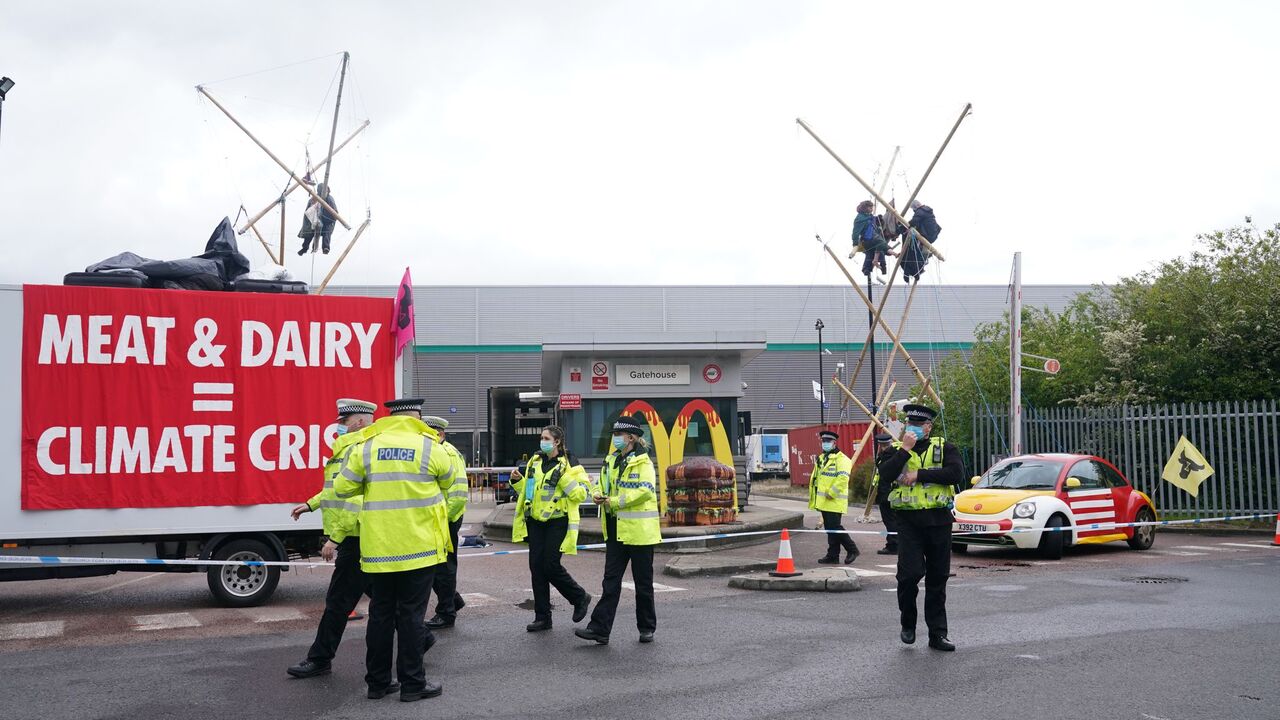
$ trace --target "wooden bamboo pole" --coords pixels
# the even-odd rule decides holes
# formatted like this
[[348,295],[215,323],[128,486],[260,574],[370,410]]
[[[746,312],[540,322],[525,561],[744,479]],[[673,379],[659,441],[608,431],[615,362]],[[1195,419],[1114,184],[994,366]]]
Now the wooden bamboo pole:
[[[301,185],[297,182],[291,181],[279,198],[271,203],[250,219],[242,226],[236,230],[238,234],[243,234],[253,225],[260,220],[278,205],[282,204],[285,198]],[[370,121],[366,120],[341,143],[335,147],[331,154],[312,168],[312,173],[323,165],[327,165],[333,157],[358,135],[369,126]]]
[[[907,322],[909,318],[909,314],[918,285],[913,283],[898,326],[898,333],[900,338],[904,334]],[[897,347],[896,345],[891,349],[891,353],[886,364],[883,377],[878,386],[878,392],[883,393],[886,383],[891,379],[893,367],[897,354]]]
[[317,289],[316,294],[322,294],[339,267],[345,259],[371,221],[371,216],[367,216],[365,222],[360,226],[322,282],[319,288]]
[[[866,521],[870,515],[871,501],[876,492],[876,484],[872,483],[869,487],[868,497],[864,505],[864,511],[862,517],[862,521]],[[896,381],[890,386],[888,393],[882,395],[881,403],[877,410],[878,415],[883,415],[897,384]],[[869,425],[862,438],[859,449],[870,440],[874,430],[875,425]],[[873,447],[872,459],[873,465],[875,461],[874,448]]]
[[[905,218],[899,213],[897,209],[892,207],[883,199],[881,195],[864,180],[817,135],[804,120],[797,118],[796,122],[804,129],[860,184],[905,227],[909,225]],[[941,254],[924,238],[917,234],[915,236],[927,250],[941,261],[945,261],[945,257]]]
[[[329,157],[334,153],[334,143],[336,139],[336,133],[339,116],[340,105],[345,81],[345,77],[349,60],[349,53],[344,51],[337,94],[335,101],[335,107],[330,139],[329,146]],[[326,164],[322,182],[327,192],[332,164]]]
[[[880,316],[876,320],[893,342],[917,377],[940,407],[943,402],[929,386],[928,378],[924,374],[902,345],[898,336]],[[850,282],[853,289],[869,310],[874,311],[875,306],[848,271],[844,264],[828,245],[824,243],[824,249]],[[865,407],[859,400],[859,406]]]
[[266,242],[264,237],[254,227],[254,233],[264,248],[272,262],[276,264],[282,264],[280,260],[277,259],[270,246]]
[[286,243],[286,205],[283,195],[279,201],[280,213],[280,236],[279,255],[281,259],[279,263],[283,267],[285,251]]
[[832,380],[835,385],[854,403],[868,416],[874,425],[891,434],[891,430],[880,420],[876,413],[869,408],[856,397],[849,388],[840,381],[838,377],[833,376]]
[[310,187],[304,183],[291,169],[272,152],[202,86],[196,86],[197,91],[206,97],[238,127],[275,162],[292,177],[294,181],[306,189],[308,193],[340,223],[347,229],[351,230],[351,225],[333,208]]
[[[966,104],[934,156],[926,170],[912,192],[904,207],[908,207],[914,201],[930,174],[964,119],[971,113],[972,105]],[[905,255],[906,243],[904,242],[897,256],[880,302],[874,312],[874,316],[871,327],[877,322],[886,304]],[[855,366],[854,374],[850,378],[851,383],[856,382],[857,376],[864,362],[873,333],[870,328]],[[909,229],[909,233],[919,236],[914,231]]]

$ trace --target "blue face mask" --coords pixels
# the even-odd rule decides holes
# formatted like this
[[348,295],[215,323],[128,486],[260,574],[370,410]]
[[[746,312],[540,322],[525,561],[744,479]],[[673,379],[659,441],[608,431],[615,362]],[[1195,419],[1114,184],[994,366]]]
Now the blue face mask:
[[907,432],[909,432],[915,436],[918,440],[922,440],[925,436],[925,432],[922,426],[908,425],[906,428]]
[[555,445],[553,441],[541,440],[540,443],[540,450],[545,454],[549,454],[555,449]]
[[612,437],[612,443],[614,448],[620,450],[626,446],[627,442],[624,435],[618,435]]
[[835,448],[835,443],[830,441],[825,441],[821,444],[824,452],[832,452]]
[[336,434],[339,436],[345,435],[349,432],[349,428],[345,425],[339,424],[336,428]]

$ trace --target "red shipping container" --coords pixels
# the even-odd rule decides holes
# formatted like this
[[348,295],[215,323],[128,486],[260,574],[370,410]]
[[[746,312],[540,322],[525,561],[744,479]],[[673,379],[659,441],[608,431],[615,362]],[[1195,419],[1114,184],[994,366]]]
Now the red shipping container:
[[858,457],[853,455],[853,445],[861,440],[869,425],[865,423],[832,423],[794,428],[788,431],[789,462],[791,485],[803,487],[808,485],[816,457],[821,454],[819,432],[824,429],[832,430],[838,434],[837,448],[853,459],[855,466],[861,461],[872,457],[873,441],[869,440]]

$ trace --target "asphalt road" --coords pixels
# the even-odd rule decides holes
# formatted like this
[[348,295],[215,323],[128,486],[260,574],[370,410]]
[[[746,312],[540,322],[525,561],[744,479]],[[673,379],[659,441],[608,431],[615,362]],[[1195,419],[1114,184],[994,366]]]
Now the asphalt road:
[[[1194,718],[1280,718],[1280,677],[1274,652],[1280,641],[1280,551],[1259,538],[1161,533],[1152,552],[1138,553],[1119,545],[1077,550],[1056,563],[1004,550],[982,549],[955,558],[948,602],[952,637],[960,651],[948,655],[898,642],[891,559],[868,552],[878,543],[862,541],[863,591],[843,594],[794,594],[730,590],[723,578],[659,578],[657,643],[637,644],[629,598],[624,597],[610,646],[599,647],[574,638],[566,602],[560,601],[553,632],[527,635],[529,588],[523,555],[464,560],[462,586],[470,604],[427,657],[429,676],[445,684],[443,697],[412,704],[364,699],[362,676],[364,622],[352,622],[331,676],[301,681],[289,679],[283,669],[305,655],[322,602],[327,570],[286,573],[270,606],[241,610],[213,608],[201,575],[123,574],[102,578],[0,584],[0,718],[80,718],[626,717],[1121,718],[1183,720]],[[565,563],[584,586],[598,594],[602,556],[586,552]],[[804,534],[793,541],[798,565],[810,567],[821,553],[822,537]],[[770,557],[777,550],[770,545],[729,551],[736,556]]]

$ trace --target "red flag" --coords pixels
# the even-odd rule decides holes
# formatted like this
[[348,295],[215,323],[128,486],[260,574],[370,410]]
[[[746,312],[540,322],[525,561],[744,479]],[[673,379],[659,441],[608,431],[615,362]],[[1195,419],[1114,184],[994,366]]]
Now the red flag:
[[414,339],[414,305],[410,272],[407,268],[400,284],[394,303],[391,327],[393,337],[395,344],[395,357],[400,358],[404,346]]

